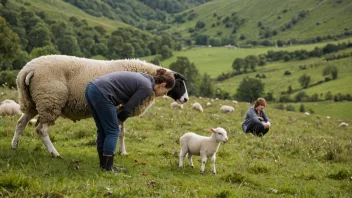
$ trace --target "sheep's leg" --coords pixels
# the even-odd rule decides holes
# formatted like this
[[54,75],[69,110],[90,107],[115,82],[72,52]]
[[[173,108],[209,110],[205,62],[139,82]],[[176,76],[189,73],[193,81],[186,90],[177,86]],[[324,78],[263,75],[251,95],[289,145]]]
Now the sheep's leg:
[[216,174],[216,167],[215,166],[216,156],[214,153],[211,158],[212,169],[212,173],[215,174]]
[[50,152],[53,157],[59,157],[61,158],[60,154],[57,151],[52,143],[48,134],[49,125],[46,123],[39,123],[39,124],[36,128],[37,133],[42,140],[42,141],[46,147],[49,152]]
[[12,145],[12,149],[16,149],[18,147],[19,143],[19,139],[24,130],[28,123],[36,114],[34,113],[24,113],[18,121],[17,124],[13,139],[11,145]]
[[201,169],[201,173],[203,174],[205,169],[205,165],[207,161],[207,157],[205,152],[201,152],[200,154],[202,162]]
[[194,165],[192,159],[192,154],[188,153],[188,157],[189,167],[190,165],[193,169],[194,167]]
[[119,141],[118,139],[119,143],[119,151],[120,155],[128,155],[127,151],[126,153],[124,138],[125,130],[125,123],[122,123],[120,126],[120,130]]
[[183,162],[185,157],[187,153],[185,152],[181,149],[179,157],[179,167],[182,168],[183,166]]

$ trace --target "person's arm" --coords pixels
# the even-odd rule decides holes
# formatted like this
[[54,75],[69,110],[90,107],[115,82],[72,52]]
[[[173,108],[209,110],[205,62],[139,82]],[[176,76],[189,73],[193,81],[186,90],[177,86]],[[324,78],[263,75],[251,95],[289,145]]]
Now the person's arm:
[[132,96],[124,106],[122,110],[118,113],[118,117],[119,121],[123,122],[129,117],[130,117],[134,109],[140,105],[142,101],[152,93],[152,91],[151,89],[147,87],[143,87],[143,88],[138,89]]
[[262,112],[264,121],[270,126],[266,127],[269,128],[271,126],[271,122],[266,115],[264,111],[264,109]]

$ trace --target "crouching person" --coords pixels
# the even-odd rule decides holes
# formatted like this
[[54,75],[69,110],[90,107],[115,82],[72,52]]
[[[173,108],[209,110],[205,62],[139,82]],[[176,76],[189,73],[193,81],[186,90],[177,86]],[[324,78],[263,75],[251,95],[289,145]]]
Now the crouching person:
[[249,108],[246,114],[242,127],[243,132],[247,133],[251,133],[257,136],[261,137],[265,135],[269,130],[271,123],[264,111],[264,110],[267,105],[266,100],[263,98],[258,98],[255,102],[254,106]]
[[[154,92],[156,96],[163,96],[175,86],[175,79],[172,73],[168,72],[164,69],[158,69],[156,76],[151,76],[147,74],[136,72],[126,72],[128,71],[115,72],[98,77],[92,80],[87,86],[85,93],[86,100],[95,121],[97,129],[97,149],[100,162],[100,169],[107,171],[114,171],[113,163],[120,130],[119,125],[123,123],[126,119],[132,115],[134,109],[140,105],[142,101]],[[117,112],[115,107],[123,105],[122,109]]]

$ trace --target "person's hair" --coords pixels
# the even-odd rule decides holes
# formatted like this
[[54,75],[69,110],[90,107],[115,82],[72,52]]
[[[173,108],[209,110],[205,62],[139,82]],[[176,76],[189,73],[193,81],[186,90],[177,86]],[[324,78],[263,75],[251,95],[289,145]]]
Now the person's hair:
[[265,99],[263,98],[258,98],[255,102],[254,107],[258,107],[260,105],[265,106],[263,107],[267,106],[267,103]]
[[173,74],[164,69],[158,69],[156,73],[156,76],[154,76],[155,84],[157,84],[166,83],[166,84],[165,88],[169,89],[174,87],[175,85],[175,79]]

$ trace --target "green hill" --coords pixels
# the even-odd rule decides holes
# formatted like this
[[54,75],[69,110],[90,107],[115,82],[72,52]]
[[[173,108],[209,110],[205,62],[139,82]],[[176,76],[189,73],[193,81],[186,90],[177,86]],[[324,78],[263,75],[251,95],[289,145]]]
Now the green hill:
[[[256,0],[249,1],[245,0],[215,0],[184,12],[178,15],[183,17],[183,23],[178,23],[174,22],[172,26],[168,31],[181,33],[185,37],[191,37],[190,30],[195,28],[197,21],[201,21],[205,23],[205,27],[193,30],[198,34],[204,34],[210,37],[216,37],[223,38],[231,36],[235,37],[237,42],[254,41],[262,39],[267,39],[271,41],[275,41],[280,39],[285,41],[304,40],[318,41],[322,38],[338,35],[342,35],[349,31],[352,27],[352,2],[345,0],[298,0],[294,1],[288,0],[272,0],[270,1]],[[191,20],[187,20],[191,13],[194,16]],[[240,40],[241,35],[244,35],[245,39]]]

